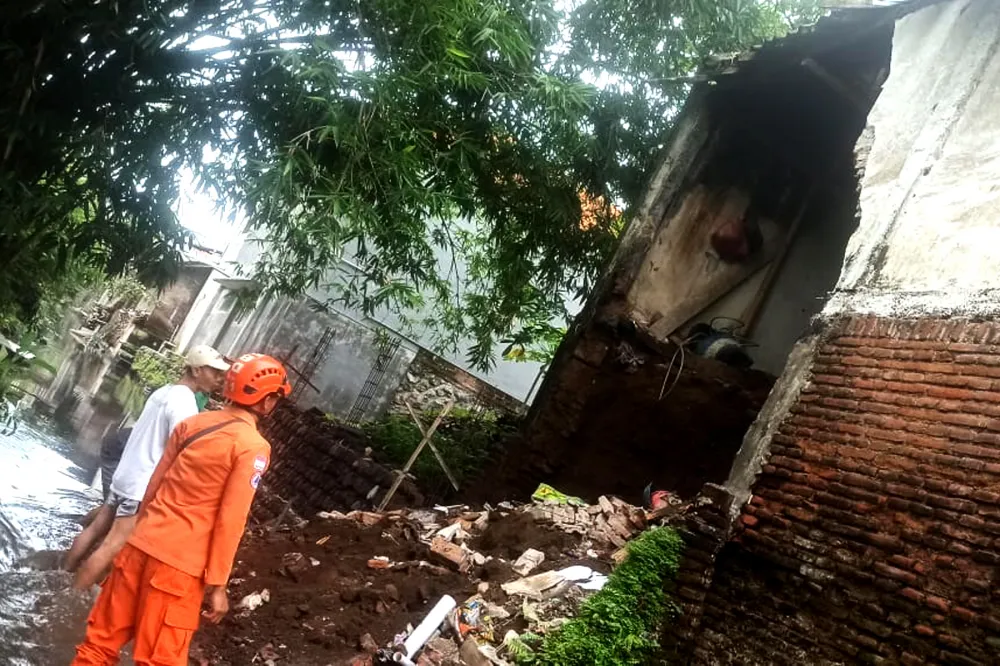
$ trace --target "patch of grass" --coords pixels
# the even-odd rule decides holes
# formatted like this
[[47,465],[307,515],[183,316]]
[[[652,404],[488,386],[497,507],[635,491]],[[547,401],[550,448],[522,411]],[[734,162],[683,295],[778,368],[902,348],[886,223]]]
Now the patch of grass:
[[679,608],[668,596],[668,585],[676,575],[684,542],[673,529],[662,527],[648,530],[628,545],[628,558],[612,573],[606,586],[587,600],[576,617],[540,641],[527,637],[510,651],[517,664],[524,666],[624,666],[650,663],[660,650],[658,639],[665,623],[674,620],[679,614]]

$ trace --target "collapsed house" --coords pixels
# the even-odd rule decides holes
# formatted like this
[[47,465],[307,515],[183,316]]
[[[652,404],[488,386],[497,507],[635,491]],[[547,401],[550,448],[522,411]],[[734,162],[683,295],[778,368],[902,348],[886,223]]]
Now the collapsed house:
[[500,476],[505,484],[545,480],[572,494],[616,493],[634,502],[647,482],[682,495],[700,493],[707,500],[689,522],[688,552],[678,584],[685,615],[667,639],[682,663],[729,664],[769,663],[995,664],[1000,656],[1000,615],[995,594],[1000,548],[1000,340],[997,230],[1000,226],[1000,9],[992,0],[912,0],[883,6],[838,11],[806,30],[705,68],[676,124],[668,151],[606,275],[566,338],[529,413],[528,437],[509,454]]

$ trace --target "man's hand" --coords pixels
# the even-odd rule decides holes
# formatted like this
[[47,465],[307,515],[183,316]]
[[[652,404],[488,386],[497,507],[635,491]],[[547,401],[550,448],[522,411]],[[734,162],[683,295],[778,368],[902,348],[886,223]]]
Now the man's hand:
[[206,591],[211,611],[203,611],[203,615],[211,624],[218,624],[229,611],[229,602],[225,586],[207,586]]

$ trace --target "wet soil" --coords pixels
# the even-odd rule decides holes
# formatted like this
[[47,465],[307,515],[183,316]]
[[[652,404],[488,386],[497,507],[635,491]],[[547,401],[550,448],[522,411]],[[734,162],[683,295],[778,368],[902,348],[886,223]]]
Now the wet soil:
[[[679,381],[660,398],[670,360],[635,345],[630,349],[636,364],[622,364],[613,349],[590,385],[582,386],[568,385],[547,404],[537,406],[537,420],[528,424],[529,433],[509,446],[502,463],[463,493],[462,500],[472,502],[526,499],[542,481],[593,503],[602,494],[615,495],[630,503],[641,506],[643,488],[649,483],[689,500],[707,483],[724,482],[744,437],[767,398],[775,378],[756,370],[746,371],[688,354]],[[566,411],[575,411],[577,402],[582,402],[580,421],[567,433]],[[671,366],[671,385],[678,368]]]
[[[485,599],[502,605],[508,600],[499,585],[516,578],[508,563],[530,546],[547,552],[543,571],[584,562],[596,570],[609,571],[606,563],[579,558],[577,539],[545,524],[536,523],[528,514],[495,515],[482,535],[473,540],[470,547],[493,559],[465,574],[413,566],[392,570],[369,568],[368,561],[381,555],[393,562],[428,561],[441,564],[418,539],[414,524],[387,521],[371,527],[351,521],[314,519],[306,527],[273,532],[264,527],[253,528],[238,553],[230,589],[230,599],[234,607],[244,596],[267,589],[271,600],[253,612],[235,611],[218,626],[205,626],[199,631],[193,656],[212,666],[235,666],[253,663],[257,655],[278,654],[281,665],[314,666],[349,664],[362,653],[361,640],[367,633],[382,648],[411,625],[415,626],[445,593],[462,602],[476,594],[479,582],[490,583]],[[519,626],[516,613],[500,631]]]
[[203,627],[197,640],[202,656],[212,664],[239,666],[251,663],[264,646],[270,643],[285,663],[304,666],[347,663],[360,652],[360,638],[369,633],[381,646],[406,629],[407,623],[417,624],[430,607],[445,593],[462,600],[474,594],[477,588],[468,578],[455,572],[433,575],[411,568],[400,570],[377,570],[368,567],[368,560],[381,555],[396,563],[431,559],[426,546],[409,541],[403,527],[386,523],[368,528],[351,521],[317,521],[294,533],[271,533],[261,530],[245,539],[237,559],[230,585],[230,602],[235,604],[246,595],[268,589],[271,601],[252,612],[235,611],[218,626]]
[[579,539],[548,524],[539,523],[528,513],[514,513],[504,516],[494,512],[486,529],[472,544],[473,549],[512,561],[516,560],[526,549],[533,548],[544,553],[548,561],[555,561],[564,558],[565,554],[577,546]]

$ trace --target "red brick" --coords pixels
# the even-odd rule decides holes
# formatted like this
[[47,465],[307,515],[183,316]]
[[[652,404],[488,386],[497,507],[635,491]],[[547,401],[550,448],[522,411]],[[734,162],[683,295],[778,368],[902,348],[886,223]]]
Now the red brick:
[[987,615],[980,615],[978,619],[979,624],[993,632],[1000,634],[1000,620],[999,618]]
[[879,575],[911,585],[917,584],[917,576],[910,572],[878,562],[872,567]]
[[444,563],[458,570],[463,572],[468,569],[469,561],[467,554],[462,548],[440,537],[436,537],[432,540],[430,550],[431,554]]
[[744,514],[741,516],[741,520],[744,525],[748,527],[754,527],[759,523],[759,519],[751,515]]
[[951,609],[951,604],[944,599],[933,595],[928,595],[925,600],[927,606],[942,613],[948,613]]
[[925,595],[912,587],[907,587],[900,590],[900,595],[916,603],[924,603],[925,599]]
[[965,622],[972,623],[976,622],[979,616],[979,615],[972,610],[957,606],[952,609],[952,614]]
[[952,400],[974,400],[982,397],[981,392],[952,387],[930,386],[925,393],[929,396]]
[[918,634],[922,636],[929,637],[933,637],[936,633],[934,629],[926,625],[920,624],[914,626],[914,631]]

